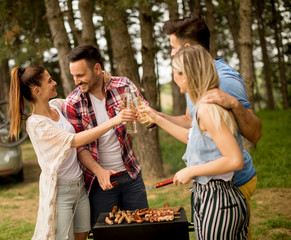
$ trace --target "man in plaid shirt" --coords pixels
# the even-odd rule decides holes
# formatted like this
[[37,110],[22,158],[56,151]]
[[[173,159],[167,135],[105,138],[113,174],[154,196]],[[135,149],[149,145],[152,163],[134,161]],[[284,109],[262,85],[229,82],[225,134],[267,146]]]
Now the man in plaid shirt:
[[[110,212],[113,206],[117,205],[122,210],[134,210],[148,207],[146,192],[144,191],[145,187],[141,173],[141,168],[133,152],[131,136],[126,133],[126,125],[122,124],[115,127],[90,144],[84,146],[77,149],[78,153],[78,158],[83,168],[86,186],[89,196],[91,208],[91,227],[94,227],[100,212]],[[67,97],[63,107],[63,112],[66,117],[74,127],[77,133],[91,128],[106,122],[113,117],[117,115],[119,111],[118,107],[121,105],[125,87],[133,84],[128,78],[122,77],[111,77],[109,82],[105,84],[102,68],[102,59],[98,49],[90,45],[82,45],[73,49],[68,57],[70,64],[70,70],[75,82],[78,87]],[[113,187],[112,181],[120,183]]]

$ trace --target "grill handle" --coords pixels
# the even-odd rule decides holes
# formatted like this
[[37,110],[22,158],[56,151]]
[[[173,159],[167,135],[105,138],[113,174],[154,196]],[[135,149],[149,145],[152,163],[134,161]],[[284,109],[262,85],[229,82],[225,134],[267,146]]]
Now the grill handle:
[[194,232],[195,231],[194,228],[194,223],[192,223],[188,222],[188,232]]
[[173,178],[166,180],[162,182],[156,184],[156,188],[162,187],[173,183]]

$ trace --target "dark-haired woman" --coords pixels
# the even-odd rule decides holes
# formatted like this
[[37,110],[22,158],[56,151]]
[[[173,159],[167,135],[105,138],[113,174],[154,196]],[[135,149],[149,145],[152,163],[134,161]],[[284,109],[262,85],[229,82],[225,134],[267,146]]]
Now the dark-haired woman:
[[31,66],[25,69],[17,67],[13,68],[11,73],[10,98],[11,123],[10,136],[16,138],[18,137],[24,115],[24,98],[33,105],[32,112],[28,118],[26,124],[26,128],[37,156],[41,171],[39,183],[39,207],[37,221],[33,238],[31,239],[66,239],[85,240],[90,227],[90,208],[87,194],[85,190],[82,171],[77,160],[76,148],[82,146],[91,142],[102,135],[115,126],[120,124],[125,121],[132,121],[136,119],[136,115],[133,111],[124,109],[115,117],[92,129],[76,134],[74,128],[61,113],[62,99],[49,100],[57,96],[56,87],[56,83],[51,77],[45,68],[37,66]]

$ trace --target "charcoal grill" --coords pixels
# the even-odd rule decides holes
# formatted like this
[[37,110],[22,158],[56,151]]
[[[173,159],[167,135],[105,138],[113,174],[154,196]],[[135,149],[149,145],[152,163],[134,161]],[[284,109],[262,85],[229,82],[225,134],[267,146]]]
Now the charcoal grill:
[[152,222],[132,223],[128,224],[125,220],[120,224],[109,225],[105,223],[105,219],[108,215],[108,213],[101,213],[98,218],[96,223],[92,230],[94,240],[106,239],[107,240],[121,240],[125,239],[127,240],[131,239],[144,240],[164,240],[162,239],[171,240],[189,240],[189,231],[193,231],[193,226],[191,227],[187,220],[184,208],[180,208],[180,215],[176,215],[180,218],[176,218],[172,221],[156,222],[150,223]]

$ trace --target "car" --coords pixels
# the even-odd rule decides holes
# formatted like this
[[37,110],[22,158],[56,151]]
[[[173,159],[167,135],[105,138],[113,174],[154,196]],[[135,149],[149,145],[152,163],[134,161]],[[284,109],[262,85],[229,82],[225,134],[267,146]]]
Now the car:
[[[6,118],[5,114],[2,113],[5,111],[0,108],[0,179],[0,183],[4,182],[3,179],[9,178],[15,182],[23,182],[24,180],[23,168],[22,155],[21,146],[20,148],[21,143],[27,139],[28,135],[24,128],[22,129],[19,140],[14,141],[10,141],[9,136],[10,120]],[[8,102],[3,99],[0,103],[0,107],[5,106]]]
[[[20,145],[11,146],[7,146],[5,147],[0,145],[0,176],[1,178],[10,176],[8,177],[12,180],[16,182],[23,182],[24,179],[23,170],[22,153]],[[0,138],[8,135],[8,131],[6,128],[2,128],[1,130],[0,128]]]

